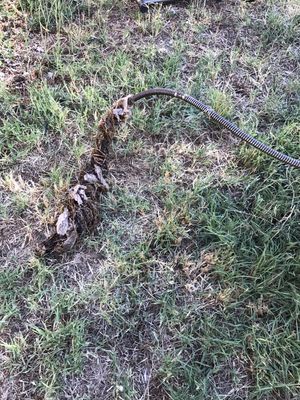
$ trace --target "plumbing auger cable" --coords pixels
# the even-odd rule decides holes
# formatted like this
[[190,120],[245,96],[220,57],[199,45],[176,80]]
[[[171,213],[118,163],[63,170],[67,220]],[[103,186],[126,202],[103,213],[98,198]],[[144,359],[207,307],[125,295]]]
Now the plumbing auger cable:
[[134,95],[129,95],[116,101],[111,108],[101,118],[98,131],[95,138],[95,144],[90,157],[84,164],[78,176],[73,179],[64,199],[58,207],[54,221],[49,227],[46,239],[39,244],[37,250],[37,254],[60,253],[71,250],[82,233],[91,231],[99,219],[99,203],[101,199],[101,194],[110,189],[106,181],[107,171],[107,162],[110,144],[115,136],[118,127],[130,117],[132,106],[139,100],[155,95],[162,95],[180,99],[202,111],[211,119],[227,129],[236,136],[263,152],[293,167],[300,168],[300,161],[273,149],[267,145],[257,140],[220,115],[208,106],[188,95],[182,94],[174,90],[161,88],[153,88]]
[[207,105],[189,95],[183,94],[172,89],[158,88],[153,88],[128,97],[128,103],[131,105],[139,100],[156,95],[161,96],[167,96],[177,98],[182,100],[205,113],[211,119],[229,130],[232,134],[272,157],[288,165],[298,168],[300,168],[300,160],[291,157],[278,151],[263,143],[246,133],[234,124],[223,117]]

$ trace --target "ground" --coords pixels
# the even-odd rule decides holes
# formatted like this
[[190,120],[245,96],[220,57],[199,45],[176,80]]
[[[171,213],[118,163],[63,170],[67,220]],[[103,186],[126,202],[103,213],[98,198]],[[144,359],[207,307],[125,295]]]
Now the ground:
[[155,86],[170,87],[194,95],[259,139],[295,157],[300,155],[300,6],[298,0],[272,1],[193,1],[156,10],[141,16],[134,1],[92,0],[70,1],[8,0],[0,5],[0,151],[1,155],[0,170],[0,399],[81,399],[173,399],[262,399],[300,399],[300,343],[299,339],[300,283],[299,219],[300,177],[298,170],[285,166],[240,142],[195,110],[177,100],[153,98],[136,105],[131,119],[118,134],[110,154],[108,181],[111,188],[98,205],[101,220],[94,233],[83,236],[74,251],[57,258],[36,256],[35,250],[38,240],[54,219],[57,206],[63,198],[71,178],[80,170],[84,156],[89,153],[101,116],[117,98]]

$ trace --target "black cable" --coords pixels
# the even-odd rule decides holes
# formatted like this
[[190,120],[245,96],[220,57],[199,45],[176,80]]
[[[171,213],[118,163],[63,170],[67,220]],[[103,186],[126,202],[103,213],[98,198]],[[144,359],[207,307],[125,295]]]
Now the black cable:
[[234,124],[223,117],[211,108],[198,100],[189,95],[183,94],[174,90],[170,89],[160,88],[153,88],[131,96],[128,99],[129,104],[133,104],[139,100],[150,97],[154,95],[161,95],[173,97],[178,98],[184,101],[202,111],[207,114],[210,119],[218,123],[222,126],[226,128],[232,133],[236,136],[245,141],[254,147],[274,158],[288,165],[298,168],[300,168],[300,160],[295,159],[276,150],[261,142],[243,131]]

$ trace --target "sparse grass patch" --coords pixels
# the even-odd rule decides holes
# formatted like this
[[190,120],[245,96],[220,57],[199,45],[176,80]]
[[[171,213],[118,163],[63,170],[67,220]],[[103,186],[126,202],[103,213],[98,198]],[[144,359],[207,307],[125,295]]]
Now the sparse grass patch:
[[[282,2],[192,1],[190,5],[162,7],[142,17],[131,2],[93,1],[68,2],[61,0],[50,2],[21,0],[12,3],[17,7],[0,6],[0,23],[4,25],[0,45],[3,49],[0,97],[0,149],[1,155],[0,208],[0,393],[17,398],[64,399],[165,399],[294,400],[300,396],[299,377],[299,211],[299,173],[236,141],[186,104],[172,99],[152,98],[136,106],[130,121],[113,144],[107,178],[111,189],[100,201],[101,222],[94,233],[83,238],[74,252],[59,258],[38,259],[34,254],[35,243],[42,224],[53,220],[57,204],[80,169],[82,160],[90,148],[101,115],[116,98],[156,86],[170,87],[193,94],[261,140],[295,157],[299,158],[299,101],[298,18],[293,0]],[[27,27],[18,20],[8,26],[19,10],[26,11]]]
[[0,145],[1,165],[11,161],[11,159],[15,161],[20,158],[24,157],[37,143],[41,136],[41,130],[33,124],[27,117],[26,108],[24,109],[21,98],[18,96],[10,93],[7,87],[1,84],[0,91],[0,98],[1,104],[0,108],[1,122],[1,138]]

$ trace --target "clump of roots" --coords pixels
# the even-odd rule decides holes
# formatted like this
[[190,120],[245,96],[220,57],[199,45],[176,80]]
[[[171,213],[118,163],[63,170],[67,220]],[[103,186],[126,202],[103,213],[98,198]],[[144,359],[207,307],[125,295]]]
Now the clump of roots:
[[115,136],[117,128],[128,119],[131,113],[131,109],[128,104],[128,96],[115,102],[110,110],[108,110],[99,123],[99,130],[96,136],[95,145],[93,149],[89,160],[81,171],[79,175],[75,180],[75,184],[69,188],[64,202],[60,205],[56,221],[50,228],[50,233],[47,238],[39,245],[37,250],[38,254],[42,255],[46,253],[62,253],[68,251],[73,248],[80,235],[86,232],[91,232],[99,220],[99,205],[101,194],[110,189],[104,177],[107,172],[107,159],[111,142]]

